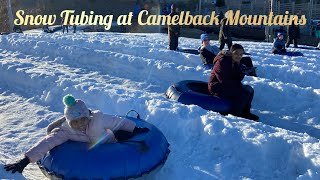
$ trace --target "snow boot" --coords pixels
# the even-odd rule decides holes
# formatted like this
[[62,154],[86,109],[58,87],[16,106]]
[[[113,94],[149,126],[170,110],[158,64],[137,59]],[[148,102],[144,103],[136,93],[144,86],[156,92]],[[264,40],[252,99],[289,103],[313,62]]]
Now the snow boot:
[[258,119],[260,118],[256,115],[249,112],[250,113],[245,113],[240,116],[241,117],[251,120],[256,121],[260,120]]

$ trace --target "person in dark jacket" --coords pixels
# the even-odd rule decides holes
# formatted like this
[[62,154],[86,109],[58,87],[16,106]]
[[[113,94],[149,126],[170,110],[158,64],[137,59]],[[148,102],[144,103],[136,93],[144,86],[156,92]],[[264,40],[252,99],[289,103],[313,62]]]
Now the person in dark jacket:
[[300,37],[300,30],[299,25],[295,25],[293,21],[291,26],[290,24],[288,27],[288,34],[286,46],[288,48],[293,41],[293,43],[295,48],[299,47],[298,46],[298,40]]
[[277,37],[274,41],[273,47],[272,49],[272,53],[275,54],[280,54],[286,52],[285,45],[285,41],[282,33],[279,32],[277,35]]
[[43,32],[49,33],[53,33],[53,31],[51,29],[50,30],[48,25],[44,25],[43,28]]
[[22,29],[20,25],[14,25],[13,30],[13,32],[18,33],[23,33]]
[[[169,43],[169,49],[172,50],[177,50],[178,44],[178,39],[180,35],[180,25],[168,25],[168,29]],[[171,7],[171,13],[169,14],[172,18],[174,15],[178,15],[176,8],[177,10],[177,8],[175,4],[172,4]]]
[[63,34],[65,32],[65,28],[68,34],[68,25],[64,25],[64,17],[62,17],[62,19],[61,23]]
[[221,21],[224,17],[224,15],[222,11],[221,10],[218,16],[219,24]]
[[315,32],[316,38],[320,38],[320,22],[318,23],[317,23],[315,31],[317,32]]
[[201,34],[200,38],[202,42],[201,45],[198,50],[200,54],[200,59],[201,57],[202,62],[204,65],[213,64],[213,61],[216,56],[220,51],[220,49],[219,48],[215,46],[211,46],[210,44],[210,40],[208,34]]
[[232,109],[230,113],[237,116],[257,121],[260,118],[250,112],[251,107],[251,103],[254,95],[254,91],[252,87],[248,85],[243,85],[241,82],[246,74],[247,74],[256,68],[243,68],[244,65],[241,61],[244,53],[244,49],[240,44],[235,44],[231,47],[230,52],[225,53],[221,51],[214,60],[215,64],[211,73],[209,82],[208,83],[208,91],[213,95],[226,99],[230,101],[232,105]]
[[229,51],[232,45],[232,39],[231,34],[230,27],[227,23],[226,25],[227,18],[223,18],[220,23],[220,27],[219,36],[220,48],[218,49],[222,50],[224,47],[226,43],[228,46]]

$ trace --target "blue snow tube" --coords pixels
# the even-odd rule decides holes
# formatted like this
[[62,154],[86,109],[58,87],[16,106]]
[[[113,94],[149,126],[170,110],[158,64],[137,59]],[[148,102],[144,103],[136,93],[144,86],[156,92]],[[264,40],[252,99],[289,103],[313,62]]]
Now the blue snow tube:
[[167,89],[166,94],[167,98],[180,102],[183,104],[189,105],[192,104],[197,105],[203,108],[203,109],[210,110],[222,113],[226,113],[230,112],[231,108],[231,106],[230,102],[222,98],[220,98],[216,96],[210,95],[208,91],[208,86],[207,82],[198,81],[192,80],[184,80],[172,85]]
[[89,144],[80,142],[68,141],[56,147],[47,153],[42,159],[37,162],[39,167],[46,176],[51,179],[121,179],[136,178],[149,175],[158,170],[163,166],[170,152],[168,143],[164,135],[153,125],[143,120],[130,117],[126,117],[135,122],[140,127],[145,127],[149,128],[149,132],[140,134],[133,137],[126,142],[110,144],[101,144],[89,150]]
[[293,56],[304,56],[303,53],[299,52],[282,52],[278,54],[280,55]]
[[10,32],[0,32],[0,35],[6,35],[10,34]]

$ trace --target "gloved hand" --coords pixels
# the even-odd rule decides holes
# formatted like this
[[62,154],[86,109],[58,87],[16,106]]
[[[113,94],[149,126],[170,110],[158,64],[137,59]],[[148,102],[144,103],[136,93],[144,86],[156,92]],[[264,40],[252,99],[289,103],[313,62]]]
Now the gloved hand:
[[256,67],[248,67],[243,64],[241,65],[240,66],[240,71],[246,75],[250,75],[251,73],[255,73]]
[[244,72],[246,75],[250,75],[250,73],[255,72],[256,68],[257,67],[251,67],[247,68]]
[[23,173],[22,172],[26,166],[30,163],[30,160],[26,157],[22,159],[15,163],[11,164],[4,165],[4,169],[7,171],[12,171],[12,173],[14,173],[18,171],[19,173]]
[[133,134],[136,134],[134,135],[147,132],[150,130],[147,128],[145,128],[135,127],[133,131]]
[[114,133],[115,137],[117,140],[119,142],[127,140],[131,138],[135,135],[133,132],[130,132],[122,130],[119,130]]

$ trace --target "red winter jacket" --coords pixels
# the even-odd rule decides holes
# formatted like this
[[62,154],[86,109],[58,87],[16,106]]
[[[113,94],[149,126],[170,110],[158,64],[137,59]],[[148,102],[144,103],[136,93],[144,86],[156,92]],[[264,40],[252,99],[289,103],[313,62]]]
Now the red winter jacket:
[[[244,78],[244,74],[240,72],[239,64],[235,63],[232,62],[232,57],[221,53],[215,57],[214,62],[214,67],[211,73],[210,78],[208,84],[208,89],[211,94],[214,95],[221,97],[227,98],[231,98],[237,96],[241,90],[242,86],[241,82]],[[234,64],[233,66],[231,65]]]

